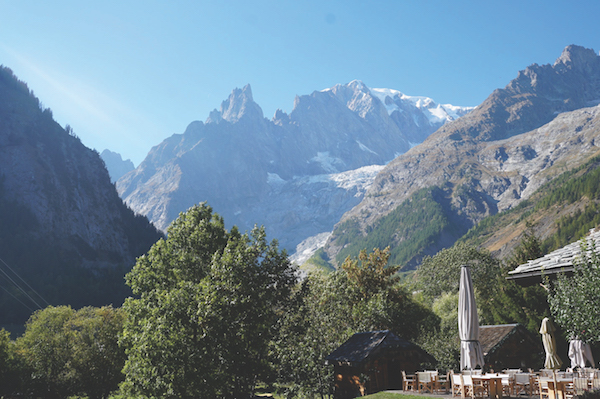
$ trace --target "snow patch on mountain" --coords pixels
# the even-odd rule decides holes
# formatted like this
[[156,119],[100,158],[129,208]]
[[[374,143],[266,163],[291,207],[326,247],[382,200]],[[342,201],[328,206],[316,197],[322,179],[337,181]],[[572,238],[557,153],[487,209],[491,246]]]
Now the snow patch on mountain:
[[357,144],[358,144],[360,149],[364,151],[372,153],[376,155],[378,155],[377,153],[366,146],[360,142],[361,141],[356,140]]
[[338,187],[348,190],[356,186],[361,191],[366,191],[372,183],[377,175],[385,166],[383,165],[370,165],[361,168],[331,175],[328,178],[332,181],[336,182]]
[[[430,124],[438,124],[454,120],[475,107],[462,107],[449,104],[438,104],[429,97],[419,96],[408,96],[397,90],[382,88],[370,88],[372,95],[380,99],[385,106],[389,116],[394,112],[405,112],[404,107],[411,106],[420,110],[426,117]],[[416,116],[414,116],[415,124],[419,125]]]
[[296,264],[301,265],[307,261],[319,248],[323,247],[333,232],[324,232],[313,236],[309,237],[296,246],[296,250],[294,254],[290,256],[290,261]]
[[271,185],[280,185],[285,183],[287,182],[278,175],[279,174],[273,173],[267,173],[267,183]]
[[339,171],[335,165],[344,165],[344,161],[338,158],[331,157],[329,151],[324,152],[318,152],[316,156],[310,159],[310,161],[320,164],[322,168],[326,171],[334,173]]

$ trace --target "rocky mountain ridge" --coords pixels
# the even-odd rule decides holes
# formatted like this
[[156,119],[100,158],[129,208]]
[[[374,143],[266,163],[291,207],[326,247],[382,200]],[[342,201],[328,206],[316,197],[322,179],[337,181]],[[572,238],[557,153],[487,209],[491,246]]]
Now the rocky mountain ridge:
[[[123,279],[124,271],[133,265],[136,257],[146,252],[161,235],[144,217],[135,215],[120,199],[98,153],[84,146],[69,127],[65,129],[54,121],[51,110],[43,107],[24,82],[19,81],[8,68],[0,67],[0,257],[24,278],[52,304],[68,303],[74,306],[103,305],[125,299],[126,291]],[[11,298],[21,298],[24,293],[15,291],[3,281],[0,303],[4,323],[17,320],[22,324],[29,315],[29,309],[23,308]]]
[[[428,187],[443,187],[456,218],[462,221],[462,229],[468,229],[484,217],[515,206],[542,184],[565,170],[578,166],[598,151],[596,118],[597,108],[581,109],[598,103],[600,99],[600,57],[592,50],[577,46],[568,46],[553,65],[532,65],[523,71],[503,89],[496,90],[479,106],[465,117],[445,125],[419,145],[392,161],[380,172],[360,203],[343,217],[326,245],[326,251],[333,260],[344,245],[344,223],[350,221],[365,234],[383,218],[419,190]],[[441,248],[424,249],[423,254],[431,254]],[[389,243],[396,246],[403,238],[397,237]]]
[[123,160],[121,155],[115,152],[105,149],[100,154],[100,156],[103,160],[110,177],[112,183],[114,183],[124,175],[129,172],[135,169],[133,162],[129,159]]
[[[289,115],[279,109],[271,120],[264,118],[262,110],[253,100],[250,85],[234,90],[217,111],[212,111],[205,122],[192,122],[183,134],[173,135],[152,149],[137,169],[122,177],[116,184],[120,195],[135,211],[148,216],[163,231],[179,213],[195,203],[206,201],[231,224],[235,224],[243,230],[250,229],[254,224],[265,225],[270,236],[279,238],[281,246],[291,251],[305,238],[331,229],[344,212],[359,202],[368,185],[364,179],[354,183],[340,184],[347,179],[341,174],[367,166],[385,164],[443,124],[468,112],[470,108],[447,105],[439,106],[426,97],[413,98],[396,91],[384,89],[370,89],[359,80],[338,86],[295,98],[293,110]],[[368,184],[376,174],[369,172]]]

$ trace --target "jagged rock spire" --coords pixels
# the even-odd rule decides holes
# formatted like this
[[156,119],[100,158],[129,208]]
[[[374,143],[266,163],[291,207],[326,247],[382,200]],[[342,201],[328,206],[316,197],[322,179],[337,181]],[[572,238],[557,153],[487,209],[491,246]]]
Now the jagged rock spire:
[[220,109],[220,111],[214,110],[210,113],[206,123],[218,123],[223,120],[233,123],[240,121],[242,118],[251,117],[263,118],[263,112],[259,105],[253,101],[251,86],[248,84],[241,89],[237,88],[233,90],[228,99],[222,102]]

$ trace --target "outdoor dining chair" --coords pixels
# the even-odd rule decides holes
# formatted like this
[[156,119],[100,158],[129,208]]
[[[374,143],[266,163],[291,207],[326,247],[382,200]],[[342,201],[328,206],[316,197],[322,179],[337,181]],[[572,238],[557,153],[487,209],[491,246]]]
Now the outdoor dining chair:
[[454,374],[451,370],[450,374],[451,380],[451,387],[452,397],[460,396],[459,395],[464,398],[462,378],[460,374]]
[[574,377],[573,380],[573,386],[575,395],[580,395],[582,394],[589,389],[588,384],[588,378]]
[[419,393],[427,392],[432,393],[434,393],[434,386],[435,382],[431,373],[429,372],[417,372],[417,379],[418,389]]
[[402,369],[403,386],[403,390],[406,391],[415,391],[415,375],[407,375],[405,371],[403,370]]
[[[575,395],[576,394],[575,391],[574,383],[568,383],[570,384],[565,384],[563,388],[563,398],[566,399],[572,399]],[[587,380],[586,382],[586,387],[587,385]]]
[[486,388],[483,384],[479,383],[475,383],[472,378],[470,374],[461,374],[462,382],[462,386],[463,394],[472,398],[479,397],[483,397],[486,393]]
[[538,377],[538,387],[540,398],[541,399],[550,399],[548,383],[548,380],[543,377]]
[[508,397],[513,396],[514,384],[514,377],[508,374],[505,374],[505,376],[503,376],[501,381],[502,385],[502,395]]
[[444,393],[448,393],[450,389],[451,376],[450,378],[451,373],[449,370],[445,375],[443,374],[438,374],[437,384],[436,389],[437,392],[443,391]]
[[531,396],[532,389],[530,375],[527,373],[514,373],[514,378],[513,391],[515,396],[518,396],[522,394],[526,396]]

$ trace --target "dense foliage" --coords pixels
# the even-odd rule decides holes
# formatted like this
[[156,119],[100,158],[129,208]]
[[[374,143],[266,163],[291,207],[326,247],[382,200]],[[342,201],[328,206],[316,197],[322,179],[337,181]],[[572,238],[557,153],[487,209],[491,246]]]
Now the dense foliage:
[[451,216],[449,203],[445,198],[444,190],[438,187],[432,187],[419,190],[388,214],[380,218],[376,224],[365,234],[360,230],[358,221],[348,220],[336,227],[334,234],[339,236],[334,243],[344,248],[337,255],[336,259],[339,264],[348,256],[358,256],[361,249],[368,248],[382,248],[390,246],[390,262],[394,264],[414,266],[419,259],[425,254],[425,248],[434,247],[440,249],[440,239],[443,234],[457,238],[466,232],[465,228]]
[[461,266],[467,264],[471,266],[473,284],[475,289],[478,312],[482,324],[487,324],[489,320],[488,313],[484,310],[492,301],[500,273],[500,266],[499,261],[493,258],[489,253],[464,244],[460,244],[441,251],[433,257],[425,257],[416,272],[415,288],[420,290],[424,302],[428,304],[442,319],[438,329],[425,330],[419,338],[418,342],[440,362],[439,366],[443,369],[459,369],[460,343],[458,339],[458,313],[451,310],[454,306],[458,307],[458,296]]
[[430,305],[432,309],[441,319],[439,329],[421,332],[417,342],[437,358],[440,369],[457,369],[460,352],[458,337],[457,310],[460,270],[461,264],[467,264],[471,266],[473,283],[475,290],[480,325],[491,325],[513,323],[520,323],[536,334],[539,329],[539,323],[543,317],[549,316],[549,312],[545,290],[539,286],[523,287],[505,279],[508,270],[512,270],[515,265],[540,256],[539,240],[529,229],[507,264],[502,264],[488,252],[462,243],[441,251],[433,257],[426,257],[416,272],[414,287],[420,290],[423,302]]
[[389,252],[387,248],[383,250],[376,249],[372,252],[361,251],[357,259],[348,257],[339,270],[329,274],[315,273],[308,276],[296,290],[291,306],[280,321],[280,333],[272,348],[279,371],[278,380],[289,396],[297,395],[303,397],[323,396],[333,392],[333,368],[324,364],[325,357],[356,332],[389,329],[405,339],[414,340],[422,330],[433,330],[439,322],[438,318],[427,308],[413,300],[412,295],[403,287],[399,285],[397,274],[398,266],[388,266]]
[[35,312],[28,322],[24,335],[17,340],[12,367],[14,373],[18,370],[19,383],[13,382],[13,393],[20,393],[29,396],[52,398],[63,398],[75,395],[85,395],[91,398],[107,398],[110,393],[116,390],[123,379],[121,372],[125,359],[124,351],[118,347],[118,335],[122,328],[125,316],[123,310],[110,307],[96,308],[87,307],[76,311],[69,307],[61,306],[48,308]]
[[471,266],[473,283],[476,290],[478,300],[486,297],[494,291],[495,285],[500,274],[500,262],[485,251],[464,244],[460,244],[451,248],[445,249],[432,257],[426,257],[416,271],[418,287],[430,301],[446,292],[458,292],[461,266],[467,264]]
[[590,245],[583,239],[580,244],[582,249],[581,255],[574,263],[574,271],[573,276],[560,275],[552,284],[548,296],[548,301],[556,323],[564,330],[569,338],[578,337],[585,342],[600,342],[600,319],[599,315],[600,303],[600,254],[594,244]]
[[223,220],[207,204],[191,207],[169,227],[168,239],[157,242],[146,256],[141,257],[127,278],[128,283],[139,298],[127,300],[124,307],[129,316],[122,338],[128,357],[124,370],[126,378],[122,388],[128,394],[156,397],[237,398],[252,397],[258,379],[267,379],[270,371],[267,346],[275,333],[276,321],[285,309],[296,280],[295,271],[284,252],[279,251],[276,242],[267,244],[264,229],[254,229],[250,235],[239,233],[235,227],[230,231],[225,230]]

